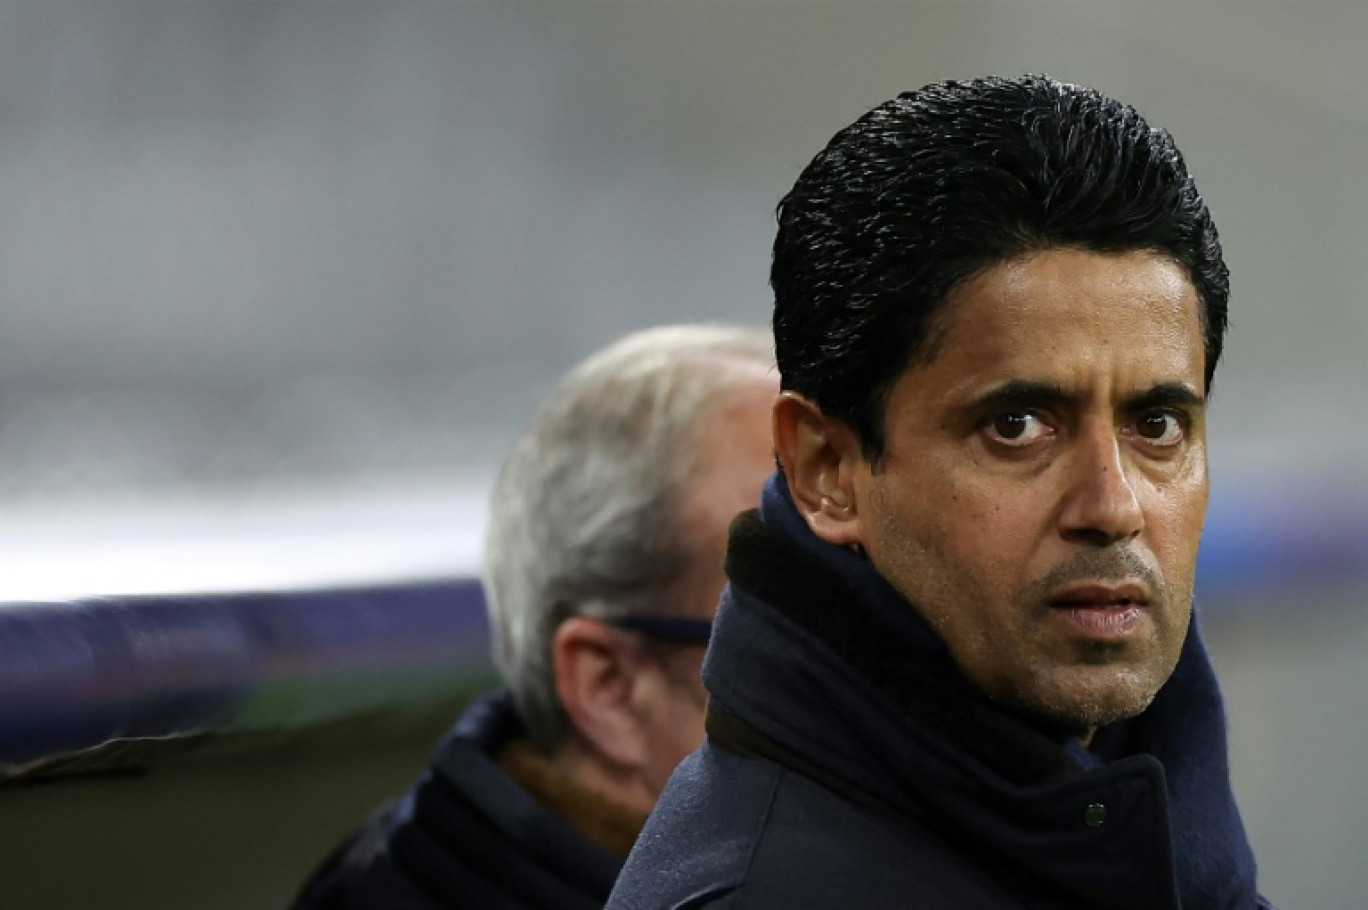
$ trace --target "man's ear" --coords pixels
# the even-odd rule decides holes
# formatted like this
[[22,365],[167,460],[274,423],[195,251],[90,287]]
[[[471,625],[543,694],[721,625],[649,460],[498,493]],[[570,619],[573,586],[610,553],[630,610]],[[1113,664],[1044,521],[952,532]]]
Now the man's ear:
[[776,453],[795,504],[814,533],[822,540],[840,546],[863,544],[856,493],[859,473],[867,468],[856,433],[841,421],[824,414],[816,404],[795,392],[783,392],[775,402],[772,418]]
[[573,729],[571,733],[605,765],[620,772],[635,770],[647,760],[640,724],[640,693],[636,691],[639,676],[635,664],[640,658],[636,648],[628,647],[621,632],[598,620],[585,617],[569,617],[558,626],[552,641],[552,662],[558,695]]

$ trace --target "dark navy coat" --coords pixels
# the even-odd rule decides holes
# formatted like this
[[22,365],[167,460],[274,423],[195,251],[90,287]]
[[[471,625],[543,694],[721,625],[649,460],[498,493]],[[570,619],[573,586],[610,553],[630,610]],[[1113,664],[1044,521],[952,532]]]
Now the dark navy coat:
[[1143,715],[1100,730],[1088,751],[1067,734],[1004,713],[978,694],[958,672],[941,641],[864,559],[815,539],[795,511],[779,478],[766,488],[761,512],[742,515],[733,526],[728,555],[729,588],[724,595],[703,675],[710,694],[707,742],[676,771],[640,838],[608,903],[610,910],[661,910],[665,908],[894,908],[960,910],[1096,908],[1104,910],[1250,910],[1264,905],[1256,893],[1254,863],[1229,786],[1223,709],[1214,676],[1194,624],[1173,677]]
[[440,910],[594,910],[603,906],[622,861],[591,842],[564,821],[548,812],[496,766],[492,757],[503,744],[524,734],[507,693],[500,692],[475,703],[438,747],[427,769],[413,790],[371,819],[319,869],[299,897],[294,910]]

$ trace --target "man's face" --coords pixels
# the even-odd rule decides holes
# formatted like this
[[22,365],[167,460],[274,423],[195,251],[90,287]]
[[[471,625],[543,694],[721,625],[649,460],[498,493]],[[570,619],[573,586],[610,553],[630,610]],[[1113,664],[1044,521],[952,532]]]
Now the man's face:
[[876,567],[936,629],[967,678],[992,699],[1084,732],[1144,710],[1176,666],[1190,618],[1195,562],[1208,493],[1205,436],[1204,342],[1196,293],[1179,265],[1152,253],[1101,254],[1058,248],[989,267],[949,296],[930,360],[910,367],[892,388],[885,416],[888,441],[880,464],[857,471],[856,488],[861,542]]
[[[729,525],[736,514],[756,507],[764,480],[775,470],[769,415],[778,389],[775,372],[756,366],[752,379],[734,393],[699,426],[692,443],[699,447],[700,463],[692,478],[685,483],[682,533],[692,544],[691,560],[680,587],[681,600],[689,605],[686,615],[712,619],[726,579],[723,567]],[[653,752],[651,779],[658,793],[679,761],[699,746],[704,739],[703,714],[707,696],[701,681],[701,666],[705,650],[702,645],[669,646],[661,663],[659,709],[651,715],[653,731],[648,738]]]

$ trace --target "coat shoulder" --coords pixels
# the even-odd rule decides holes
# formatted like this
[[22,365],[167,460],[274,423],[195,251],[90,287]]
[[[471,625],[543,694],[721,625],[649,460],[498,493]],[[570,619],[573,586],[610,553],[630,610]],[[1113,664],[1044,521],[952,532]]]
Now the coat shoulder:
[[705,745],[677,767],[643,830],[618,879],[607,906],[608,910],[653,910],[735,906],[732,894],[747,877],[754,851],[763,838],[771,808],[784,774],[780,769]]
[[707,745],[678,768],[638,842],[608,903],[608,910],[756,910],[782,907],[803,910],[851,907],[914,907],[918,910],[998,910],[1022,907],[1020,900],[985,877],[980,869],[931,832],[903,818],[855,804],[810,779],[758,758],[743,757]]

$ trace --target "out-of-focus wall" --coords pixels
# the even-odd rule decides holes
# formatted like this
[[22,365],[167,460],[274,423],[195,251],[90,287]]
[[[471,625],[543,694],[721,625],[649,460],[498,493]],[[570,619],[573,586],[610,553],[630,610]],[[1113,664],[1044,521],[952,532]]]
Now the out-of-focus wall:
[[1231,767],[1243,816],[1258,858],[1263,889],[1282,908],[1327,908],[1353,910],[1364,905],[1366,875],[1359,859],[1368,838],[1368,800],[1361,785],[1368,748],[1368,727],[1358,721],[1365,693],[1364,654],[1368,647],[1368,611],[1364,611],[1362,592],[1330,589],[1293,594],[1279,593],[1275,601],[1258,604],[1269,612],[1254,617],[1220,614],[1207,623],[1208,640],[1225,692],[1230,721]]
[[1234,274],[1234,329],[1215,414],[1214,453],[1219,484],[1357,474],[1368,425],[1353,419],[1368,317],[1357,296],[1368,277],[1368,197],[1358,172],[1368,152],[1368,107],[1356,37],[1368,31],[1368,10],[1345,4],[1209,2],[692,3],[410,3],[92,2],[0,5],[0,501],[14,502],[277,482],[337,482],[391,475],[486,476],[541,391],[569,363],[626,329],[671,319],[765,320],[773,204],[833,130],[892,93],[940,77],[1043,71],[1115,92],[1176,133],[1219,219]]
[[[942,77],[1041,71],[1113,92],[1174,132],[1218,220],[1234,277],[1233,328],[1211,419],[1214,502],[1222,532],[1277,536],[1276,512],[1239,509],[1277,491],[1281,505],[1360,539],[1368,423],[1357,418],[1366,379],[1368,189],[1360,174],[1368,156],[1367,7],[1342,3],[1127,0],[1095,2],[629,2],[90,2],[0,4],[0,504],[0,532],[104,502],[151,503],[211,495],[242,501],[300,490],[339,500],[386,484],[417,491],[485,483],[538,398],[570,363],[624,331],[656,322],[701,319],[765,321],[773,205],[834,130],[893,93]],[[1352,586],[1328,595],[1299,588],[1213,590],[1213,646],[1228,675],[1238,784],[1270,894],[1286,907],[1355,908],[1368,887],[1357,820],[1368,816],[1352,722],[1362,693],[1363,599]]]

